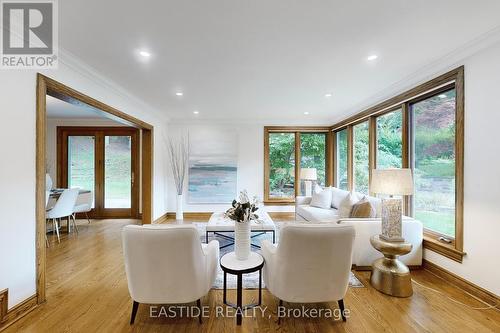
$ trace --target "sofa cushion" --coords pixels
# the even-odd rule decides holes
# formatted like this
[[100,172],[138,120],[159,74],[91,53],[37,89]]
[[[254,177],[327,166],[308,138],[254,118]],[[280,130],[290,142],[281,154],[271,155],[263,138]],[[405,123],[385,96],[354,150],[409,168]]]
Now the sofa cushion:
[[365,196],[365,198],[353,205],[350,215],[351,218],[374,218],[376,215],[375,209],[367,198]]
[[313,193],[311,201],[310,206],[320,208],[326,209],[330,209],[331,207],[332,195],[331,189],[328,187],[316,193]]
[[342,201],[350,192],[348,191],[333,187],[331,189],[332,194],[332,198],[331,207],[337,209],[339,208],[340,204]]
[[350,217],[352,206],[359,201],[356,195],[351,193],[348,193],[348,194],[341,202],[338,209],[339,214],[338,214],[340,218],[346,218]]
[[296,208],[296,213],[302,217],[306,220],[310,222],[334,222],[338,220],[338,211],[332,208],[326,209],[319,208],[315,207],[312,207],[308,205],[298,205]]

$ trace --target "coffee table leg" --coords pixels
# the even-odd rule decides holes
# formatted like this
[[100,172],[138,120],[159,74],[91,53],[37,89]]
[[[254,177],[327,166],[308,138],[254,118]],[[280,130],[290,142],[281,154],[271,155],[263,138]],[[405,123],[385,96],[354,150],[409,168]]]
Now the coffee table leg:
[[224,270],[223,275],[223,303],[226,304],[227,304],[227,274]]
[[260,306],[262,302],[262,269],[260,269],[259,272],[259,298],[258,305]]
[[206,242],[208,245],[208,231],[206,231]]
[[238,274],[237,277],[237,308],[236,319],[237,325],[241,325],[242,321],[242,310],[243,312],[242,303],[242,274]]

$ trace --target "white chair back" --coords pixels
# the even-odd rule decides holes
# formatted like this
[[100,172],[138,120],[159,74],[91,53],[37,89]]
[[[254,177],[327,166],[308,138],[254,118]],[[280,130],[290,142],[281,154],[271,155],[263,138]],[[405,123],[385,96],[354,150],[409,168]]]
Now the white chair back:
[[79,190],[77,189],[67,189],[62,192],[60,196],[57,200],[54,206],[51,210],[47,212],[47,218],[59,218],[69,216],[73,214],[74,207],[78,196]]
[[49,173],[46,173],[46,191],[50,191],[52,189],[53,183],[52,179]]
[[302,302],[307,303],[329,301],[342,299],[347,291],[352,261],[353,245],[355,235],[354,228],[350,226],[341,226],[333,224],[291,224],[283,227],[280,234],[280,241],[277,248],[275,266],[273,270],[273,276],[268,276],[266,280],[271,280],[272,288],[271,292],[281,299],[290,302]]
[[46,205],[45,207],[47,208],[50,197],[50,192],[51,194],[50,190],[47,190],[46,193],[46,198],[45,196],[46,200]]
[[200,298],[208,292],[207,271],[207,261],[203,252],[199,234],[194,225],[146,225],[142,226],[128,225],[122,230],[123,251],[129,290],[132,299],[140,303],[156,304],[175,303],[187,303]]

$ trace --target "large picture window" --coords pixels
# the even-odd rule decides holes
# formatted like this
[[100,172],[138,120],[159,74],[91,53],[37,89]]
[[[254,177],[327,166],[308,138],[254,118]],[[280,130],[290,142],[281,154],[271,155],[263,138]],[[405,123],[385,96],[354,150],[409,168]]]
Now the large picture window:
[[456,131],[455,100],[455,89],[452,89],[411,104],[413,142],[412,157],[415,187],[413,199],[413,212],[415,217],[423,223],[426,229],[451,237],[455,237],[455,144]]
[[353,126],[353,130],[354,136],[353,135],[354,149],[354,190],[364,194],[368,194],[369,186],[369,131],[368,120],[357,125]]
[[[308,185],[315,184],[322,186],[326,186],[327,178],[327,163],[326,159],[327,151],[327,135],[330,128],[284,127],[265,127],[265,145],[264,149],[265,161],[265,187],[264,200],[267,203],[293,203],[296,195],[306,195],[306,189],[305,182],[309,182]],[[316,179],[301,179],[301,169],[313,169]]]
[[346,190],[348,190],[349,186],[348,181],[348,129],[346,128],[335,133],[336,137],[336,146],[335,148],[336,156],[334,157],[336,162],[336,187]]
[[293,199],[295,196],[295,133],[269,133],[269,162],[270,166],[269,170],[269,199]]
[[376,169],[398,168],[402,168],[402,110],[400,109],[377,117],[376,120],[376,135],[377,141],[376,164]]
[[451,259],[461,262],[463,255],[463,194],[464,86],[464,68],[460,67],[377,105],[332,126],[332,130],[335,136],[333,180],[337,187],[368,194],[371,169],[380,169],[410,167],[413,171],[414,185],[414,194],[405,198],[404,214],[410,215],[422,222],[424,226],[424,246]]

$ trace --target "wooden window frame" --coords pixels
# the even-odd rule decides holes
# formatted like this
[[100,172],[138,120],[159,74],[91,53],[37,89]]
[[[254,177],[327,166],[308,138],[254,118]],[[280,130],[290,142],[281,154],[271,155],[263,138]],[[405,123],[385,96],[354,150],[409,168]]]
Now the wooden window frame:
[[[466,254],[463,250],[463,215],[464,169],[464,111],[465,107],[464,94],[464,66],[459,67],[415,87],[365,110],[336,124],[331,127],[332,135],[335,141],[336,132],[348,128],[348,177],[349,189],[353,190],[353,131],[351,127],[368,119],[370,132],[369,138],[370,146],[369,152],[370,168],[370,174],[376,166],[376,121],[377,117],[401,108],[403,113],[402,141],[402,166],[406,168],[411,167],[412,150],[411,116],[410,105],[418,101],[440,93],[453,87],[456,92],[456,105],[455,110],[456,114],[455,151],[455,236],[449,244],[442,241],[441,237],[451,238],[449,236],[443,235],[430,230],[424,229],[424,247],[460,263]],[[413,206],[409,196],[405,196],[404,203],[404,211],[412,215]],[[333,146],[332,160],[333,168],[333,184],[337,183],[335,170],[336,162],[336,146]]]
[[[301,145],[300,138],[300,133],[321,133],[325,134],[325,180],[326,186],[330,186],[333,181],[332,173],[333,169],[331,165],[332,145],[331,132],[329,127],[295,126],[265,126],[264,129],[264,205],[293,205],[295,202],[295,198],[300,195],[300,157],[301,159],[300,149]],[[286,199],[276,199],[270,197],[270,187],[269,182],[270,178],[269,141],[269,133],[295,133],[295,180],[294,184],[295,197],[294,198]]]

